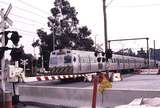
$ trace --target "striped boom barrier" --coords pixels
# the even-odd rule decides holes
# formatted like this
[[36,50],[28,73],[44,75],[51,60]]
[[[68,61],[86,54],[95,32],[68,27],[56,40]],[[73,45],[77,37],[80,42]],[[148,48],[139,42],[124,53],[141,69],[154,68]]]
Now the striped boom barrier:
[[78,75],[61,75],[47,76],[40,76],[30,77],[26,77],[24,78],[24,82],[30,82],[39,81],[43,81],[56,80],[61,80],[71,78],[85,77],[88,75],[84,74],[80,74]]
[[148,75],[146,74],[155,74],[156,75],[160,73],[160,69],[158,68],[151,68],[147,69],[138,69],[134,71],[138,74]]

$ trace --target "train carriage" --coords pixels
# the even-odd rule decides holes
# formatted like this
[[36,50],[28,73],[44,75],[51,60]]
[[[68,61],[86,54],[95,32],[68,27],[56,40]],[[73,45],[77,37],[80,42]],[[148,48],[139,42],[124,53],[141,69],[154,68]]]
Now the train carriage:
[[[106,71],[126,70],[128,70],[141,68],[145,68],[147,65],[146,59],[144,58],[129,56],[114,54],[113,53],[111,60],[110,58],[106,64],[106,62],[104,53],[97,53],[89,51],[72,50],[68,49],[61,49],[53,51],[52,51],[50,55],[49,67],[50,71],[52,74],[63,75],[82,74],[99,72]],[[154,64],[153,60],[150,60],[149,64],[151,65],[149,66],[153,66]]]
[[[96,57],[94,52],[86,51],[75,50],[65,49],[59,49],[61,50],[56,50],[51,52],[50,56],[49,67],[50,71],[54,74],[60,74],[58,75],[65,74],[74,74],[89,73],[101,71],[105,71],[106,69],[106,63],[104,59],[105,59],[104,57],[100,55]],[[97,59],[101,60],[100,61],[99,63]]]

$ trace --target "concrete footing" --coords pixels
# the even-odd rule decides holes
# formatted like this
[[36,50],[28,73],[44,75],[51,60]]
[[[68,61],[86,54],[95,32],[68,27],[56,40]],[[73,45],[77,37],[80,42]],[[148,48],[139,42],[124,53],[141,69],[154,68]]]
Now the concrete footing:
[[[70,88],[72,89],[65,88],[61,88],[45,87],[40,87],[20,86],[20,100],[23,101],[30,101],[30,100],[42,103],[46,103],[47,102],[52,103],[56,105],[64,105],[68,106],[70,105],[76,107],[86,106],[90,106],[93,104],[91,103],[92,97],[92,89],[78,89]],[[104,91],[103,95],[103,97],[101,93],[97,93],[97,106],[108,107],[112,107],[124,104],[128,104],[129,103],[136,98],[144,97],[145,98],[160,97],[160,91],[144,90],[118,90],[111,89]]]
[[13,108],[12,105],[12,95],[10,91],[8,91],[2,92],[1,90],[0,97],[0,108]]

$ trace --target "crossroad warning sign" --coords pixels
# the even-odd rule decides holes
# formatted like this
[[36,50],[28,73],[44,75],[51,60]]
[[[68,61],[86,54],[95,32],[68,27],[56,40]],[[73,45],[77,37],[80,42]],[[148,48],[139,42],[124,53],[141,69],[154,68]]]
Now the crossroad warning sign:
[[112,88],[112,86],[111,82],[109,82],[104,74],[102,75],[102,79],[100,83],[99,84],[98,88],[98,92],[102,92],[106,89],[108,88]]

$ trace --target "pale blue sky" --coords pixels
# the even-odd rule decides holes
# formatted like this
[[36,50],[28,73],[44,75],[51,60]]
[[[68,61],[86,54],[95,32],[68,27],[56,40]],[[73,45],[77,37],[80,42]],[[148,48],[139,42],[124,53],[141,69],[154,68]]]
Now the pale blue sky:
[[[160,0],[113,0],[111,4],[107,8],[107,15],[108,39],[132,38],[138,38],[149,37],[150,39],[149,43],[152,48],[153,46],[153,40],[156,40],[156,47],[160,49],[160,44],[157,43],[160,41],[160,29],[159,31],[160,25]],[[36,29],[41,28],[48,29],[47,24],[47,18],[50,14],[50,10],[53,5],[53,0],[0,0],[0,7],[6,9],[11,2],[13,7],[9,16],[13,21],[13,25],[10,29],[17,30],[23,37],[20,43],[25,46],[25,52],[29,53],[33,53],[33,49],[31,45],[33,38],[37,38],[36,33]],[[93,39],[97,38],[96,39],[97,43],[104,43],[103,21],[102,0],[69,0],[72,6],[76,6],[75,7],[78,13],[78,17],[80,21],[80,25],[87,25],[91,30]],[[131,47],[135,49],[142,47],[146,48],[146,43],[145,39],[140,41],[118,42],[113,42],[110,47],[114,49],[120,48]],[[111,0],[106,0],[107,4]]]

